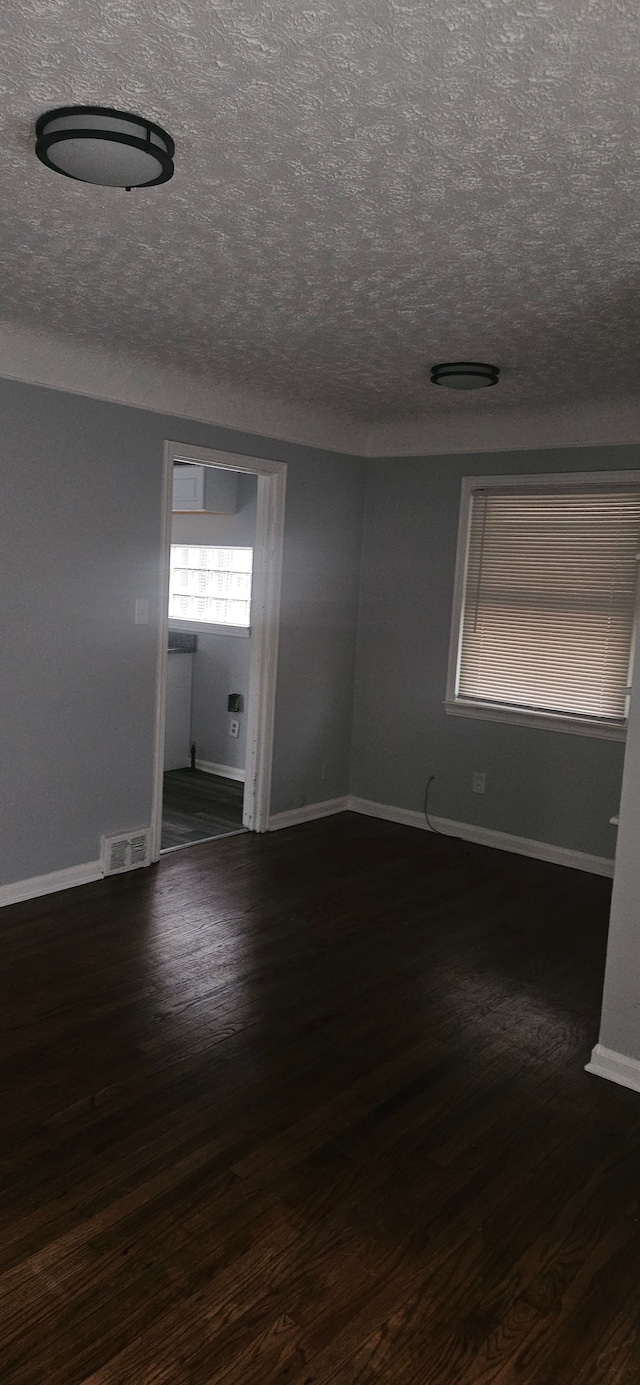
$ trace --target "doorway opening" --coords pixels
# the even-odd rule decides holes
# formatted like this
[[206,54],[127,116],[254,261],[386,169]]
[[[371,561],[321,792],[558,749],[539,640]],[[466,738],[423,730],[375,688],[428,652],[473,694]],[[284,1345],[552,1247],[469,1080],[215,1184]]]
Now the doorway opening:
[[266,831],[269,816],[286,470],[285,464],[169,442],[165,444],[159,637],[157,671],[152,859],[158,861],[160,853],[243,830]]

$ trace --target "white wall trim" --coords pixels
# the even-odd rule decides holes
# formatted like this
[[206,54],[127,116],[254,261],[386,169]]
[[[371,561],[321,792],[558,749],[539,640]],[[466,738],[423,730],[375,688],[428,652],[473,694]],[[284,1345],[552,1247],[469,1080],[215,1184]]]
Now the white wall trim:
[[[484,827],[430,815],[435,828],[443,834],[491,847],[612,878],[614,865],[614,860],[531,839],[523,838]],[[346,803],[347,810],[429,831],[423,812],[393,807],[354,796],[349,796]]]
[[257,507],[252,583],[252,616],[248,694],[246,700],[245,792],[242,825],[253,831],[269,830],[277,674],[280,626],[280,610],[285,516],[286,464],[271,463],[263,468],[258,468]]
[[279,830],[343,812],[348,808],[348,800],[346,796],[306,805],[272,815],[269,820],[269,831]]
[[[516,836],[491,829],[431,815],[431,820],[437,832],[501,850],[612,878],[614,864],[613,860],[543,842]],[[271,815],[268,830],[277,830],[346,811],[351,811],[384,820],[429,831],[423,812],[386,805],[352,795],[348,795]]]
[[101,860],[96,860],[60,870],[51,873],[14,882],[0,887],[0,908],[95,881],[104,878]]
[[585,1071],[594,1074],[631,1089],[640,1092],[640,1061],[612,1050],[598,1043],[593,1049],[590,1061],[585,1067]]
[[[503,833],[490,829],[438,817],[431,818],[438,831],[483,845],[524,855],[605,876],[613,876],[613,860]],[[347,811],[351,811],[388,821],[429,830],[422,812],[387,805],[351,795],[302,806],[273,815],[269,818],[268,831],[275,831]],[[36,877],[0,886],[0,908],[9,905],[95,881],[103,878],[102,863],[97,860]],[[587,1070],[640,1091],[640,1063],[596,1044]],[[226,767],[213,765],[208,772],[221,773]],[[234,770],[226,776],[233,779],[243,771]],[[212,762],[196,762],[199,767],[204,768]]]
[[173,479],[173,455],[171,445],[167,440],[164,445],[159,564],[158,613],[158,626],[156,656],[156,671],[152,792],[151,835],[150,846],[152,862],[156,862],[160,859],[162,832],[162,814],[167,692],[167,677],[169,630],[168,607],[169,601]]
[[[513,706],[460,700],[454,700],[443,703],[447,715],[483,720],[554,732],[584,736],[606,740],[625,741],[627,733],[625,725],[612,725],[587,716],[580,720],[559,714],[525,711]],[[451,648],[455,651],[460,642],[453,639],[452,628]],[[462,624],[460,619],[457,632],[461,633]]]
[[0,326],[0,377],[115,403],[278,440],[361,456],[366,456],[368,425],[342,412],[252,392],[185,371],[74,338],[68,334],[35,328],[5,320]]
[[[382,804],[376,801],[364,799],[358,796],[348,795],[346,802],[346,809],[364,815],[403,825],[429,830],[423,813],[416,811]],[[431,814],[431,820],[435,822],[435,818]]]
[[252,631],[246,718],[245,787],[242,822],[245,828],[260,832],[269,830],[269,823],[280,613],[281,574],[283,554],[286,481],[287,466],[284,462],[200,447],[166,439],[164,446],[164,471],[160,549],[160,570],[152,806],[152,861],[159,861],[161,848],[168,647],[168,596],[172,516],[171,499],[174,462],[192,462],[257,475],[257,506],[252,587]]
[[201,447],[174,440],[167,440],[165,447],[171,455],[172,462],[195,463],[253,475],[275,475],[281,472],[285,464],[281,461],[244,454],[238,454],[215,448]]
[[236,781],[241,782],[245,782],[245,772],[244,768],[239,768],[196,758],[196,768],[208,774],[214,775]]

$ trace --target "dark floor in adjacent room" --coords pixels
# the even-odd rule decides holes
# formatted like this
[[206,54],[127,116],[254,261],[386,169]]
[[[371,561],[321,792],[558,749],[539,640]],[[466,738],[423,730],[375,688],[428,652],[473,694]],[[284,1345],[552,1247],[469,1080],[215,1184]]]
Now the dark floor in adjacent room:
[[6,1385],[509,1385],[637,1385],[640,1375],[638,1331],[640,1096],[582,1071],[597,1035],[610,887],[605,879],[349,814],[263,836],[248,833],[169,855],[158,866],[3,910],[0,940],[4,1164],[0,1186],[0,1380]]
[[215,838],[242,830],[244,784],[220,776],[186,768],[164,772],[163,781],[163,803],[161,849],[166,850]]

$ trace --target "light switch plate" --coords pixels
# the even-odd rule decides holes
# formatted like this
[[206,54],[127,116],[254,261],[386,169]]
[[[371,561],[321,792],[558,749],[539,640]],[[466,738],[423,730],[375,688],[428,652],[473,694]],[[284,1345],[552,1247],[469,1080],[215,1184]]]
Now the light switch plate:
[[148,599],[137,598],[135,602],[135,624],[138,625],[148,624],[149,618],[149,603]]

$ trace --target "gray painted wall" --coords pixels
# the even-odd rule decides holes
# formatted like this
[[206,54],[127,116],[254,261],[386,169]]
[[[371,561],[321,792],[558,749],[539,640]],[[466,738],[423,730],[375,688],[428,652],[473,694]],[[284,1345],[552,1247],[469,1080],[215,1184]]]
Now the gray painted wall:
[[[198,648],[193,660],[193,686],[191,734],[196,743],[198,759],[239,769],[244,768],[246,756],[246,710],[249,682],[251,639],[247,637],[204,632],[195,625],[198,635]],[[249,475],[238,474],[237,513],[230,515],[175,513],[172,520],[172,542],[253,547],[255,539],[257,490],[257,478]],[[244,711],[239,717],[241,731],[237,739],[229,736],[229,727],[232,717],[227,711],[227,697],[230,692],[242,693]],[[185,622],[180,622],[179,629],[189,628]]]
[[[616,839],[607,819],[618,809],[623,751],[621,743],[446,717],[443,708],[461,475],[629,468],[640,464],[639,448],[625,447],[437,458],[364,461],[11,381],[0,381],[3,469],[0,539],[4,580],[0,587],[0,885],[96,859],[101,833],[138,827],[150,821],[163,440],[167,438],[287,461],[288,473],[272,812],[352,793],[397,806],[420,810],[427,776],[434,774],[433,813],[609,857]],[[365,473],[368,477],[355,689],[354,672]],[[153,618],[148,626],[134,626],[134,598],[148,597]],[[471,795],[472,769],[487,772],[487,795]]]
[[[0,529],[3,581],[0,585],[0,885],[97,859],[101,833],[138,827],[150,822],[163,444],[166,437],[289,463],[282,634],[278,681],[273,810],[346,792],[353,681],[358,564],[365,463],[357,460],[4,379],[0,384],[2,478]],[[148,626],[134,626],[134,598],[149,598],[152,618]],[[328,747],[323,780],[318,745]],[[313,737],[301,729],[312,723]]]
[[[435,773],[429,808],[436,815],[611,858],[615,850],[615,829],[608,824],[619,805],[624,748],[623,743],[449,716],[444,711],[461,478],[465,475],[517,474],[634,468],[640,466],[639,447],[612,447],[371,461],[368,472],[352,747],[351,792],[380,803],[421,811],[427,778]],[[487,787],[484,797],[471,792],[472,770],[486,771]]]
[[[290,468],[287,480],[287,521],[285,530],[279,664],[272,805],[275,812],[341,796],[348,792],[351,727],[353,709],[355,638],[357,622],[360,554],[365,463],[347,468],[338,454],[317,454],[303,467]],[[288,671],[295,668],[295,679]]]

